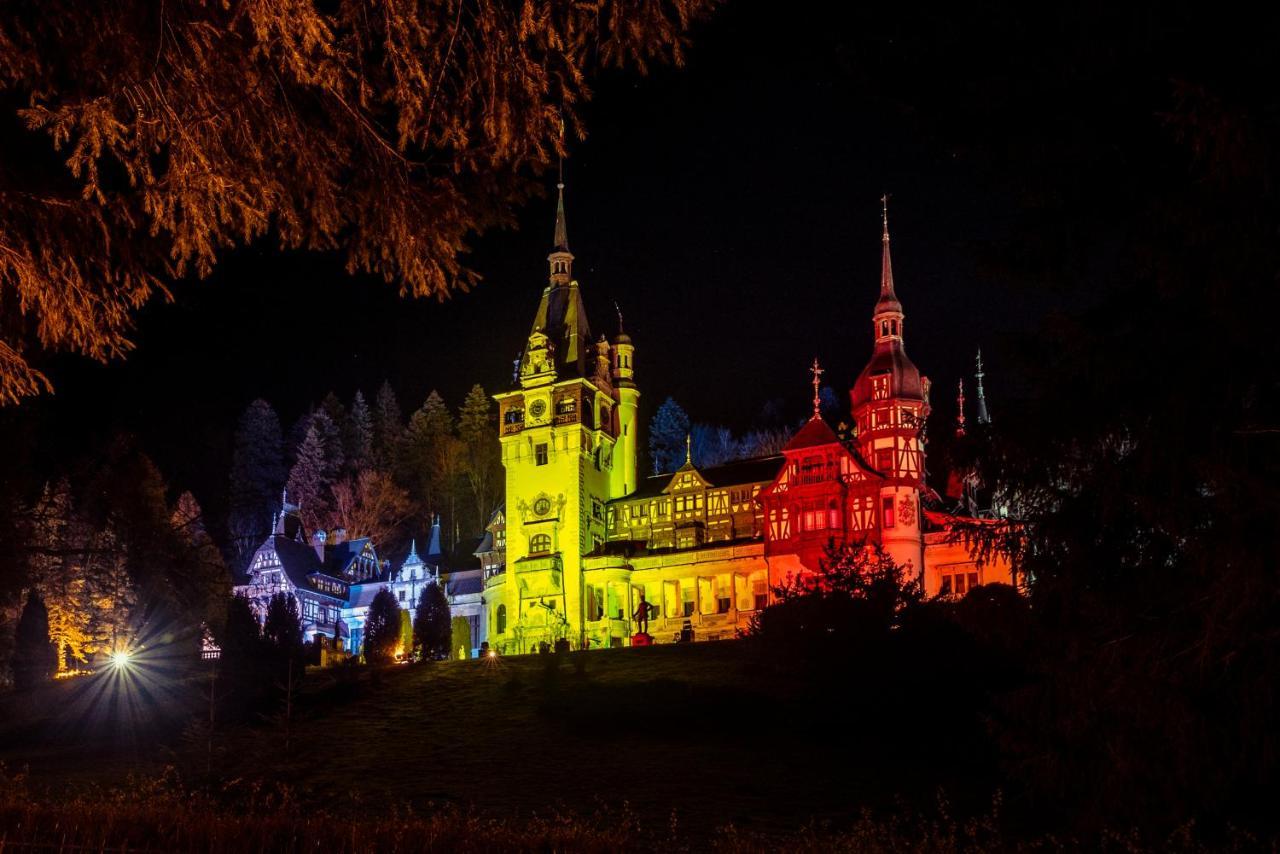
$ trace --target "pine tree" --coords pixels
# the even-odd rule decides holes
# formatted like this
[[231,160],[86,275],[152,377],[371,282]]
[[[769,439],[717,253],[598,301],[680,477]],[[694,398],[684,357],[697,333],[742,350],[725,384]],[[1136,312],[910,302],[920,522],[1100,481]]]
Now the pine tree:
[[266,401],[259,399],[250,404],[240,418],[235,435],[230,481],[228,528],[232,556],[241,569],[256,548],[270,532],[270,523],[273,512],[279,509],[278,503],[286,478],[282,430],[278,416]]
[[373,418],[362,392],[357,389],[345,423],[344,441],[346,456],[346,466],[348,474],[356,477],[373,466]]
[[388,382],[384,381],[377,394],[373,419],[373,462],[382,471],[393,471],[399,463],[400,451],[404,436],[404,427],[401,410],[394,391]]
[[297,458],[289,474],[287,489],[289,500],[300,508],[308,528],[315,528],[314,520],[323,516],[328,511],[328,482],[325,475],[324,449],[320,438],[315,429],[310,428],[298,450]]
[[383,588],[376,595],[370,604],[364,627],[364,643],[363,654],[368,662],[380,664],[390,663],[394,660],[396,649],[400,642],[401,624],[400,608],[394,595],[387,588]]
[[685,462],[686,440],[690,432],[690,421],[688,416],[673,398],[668,397],[657,411],[649,425],[649,447],[654,475],[673,472]]
[[501,452],[492,411],[491,399],[480,385],[476,384],[470,390],[459,412],[458,433],[464,449],[464,474],[473,502],[474,516],[467,521],[465,530],[478,533],[486,523],[495,503],[501,476]]
[[229,597],[226,609],[226,616],[222,631],[216,639],[221,649],[221,660],[226,671],[241,673],[253,670],[263,657],[263,641],[260,624],[248,599],[240,595]]
[[413,626],[414,644],[420,650],[424,660],[437,660],[450,658],[452,639],[452,627],[450,609],[446,595],[439,583],[430,583],[423,588],[417,606]]
[[51,678],[57,667],[57,650],[49,636],[48,613],[37,592],[33,589],[28,592],[27,600],[16,628],[15,647],[12,662],[15,686],[23,690],[31,688]]

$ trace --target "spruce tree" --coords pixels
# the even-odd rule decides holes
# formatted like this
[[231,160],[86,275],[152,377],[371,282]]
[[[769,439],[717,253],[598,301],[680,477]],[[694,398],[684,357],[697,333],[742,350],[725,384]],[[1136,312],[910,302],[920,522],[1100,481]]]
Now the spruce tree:
[[356,476],[372,467],[373,463],[373,438],[374,430],[372,414],[361,391],[357,390],[345,423],[344,441],[346,456],[346,468],[349,475]]
[[16,628],[15,645],[12,661],[15,686],[22,690],[29,689],[51,678],[57,667],[57,651],[49,636],[48,613],[36,590],[31,589]]
[[440,583],[430,583],[423,588],[418,601],[413,625],[414,642],[425,660],[437,660],[449,658],[451,653],[452,633],[451,614],[446,595]]
[[668,397],[656,412],[649,425],[649,449],[654,475],[673,472],[685,462],[686,439],[690,432],[690,418],[673,398]]
[[473,516],[468,522],[466,530],[478,533],[486,523],[495,503],[501,477],[501,453],[495,422],[492,416],[492,401],[481,385],[475,384],[468,394],[459,412],[458,432],[464,451],[464,474],[472,501]]
[[396,598],[387,588],[383,588],[376,595],[372,601],[365,621],[363,654],[369,663],[384,664],[393,662],[396,650],[400,641],[401,625],[400,609]]
[[252,402],[241,416],[235,434],[230,480],[228,527],[232,557],[237,561],[237,568],[242,568],[255,549],[270,532],[270,522],[286,479],[282,430],[278,416],[266,401],[260,399]]
[[373,462],[382,471],[393,471],[397,465],[404,434],[404,427],[401,410],[394,391],[388,382],[384,381],[376,397],[373,419]]
[[298,450],[297,458],[289,474],[287,490],[290,501],[300,507],[305,519],[313,519],[323,515],[328,507],[328,491],[329,483],[326,478],[324,450],[320,437],[314,428],[310,428]]
[[432,390],[424,404],[412,415],[406,434],[399,468],[401,481],[409,490],[411,496],[423,514],[438,512],[445,518],[444,531],[452,531],[454,521],[453,502],[462,468],[462,445],[453,434],[453,418],[439,392]]
[[322,408],[312,414],[311,425],[320,440],[323,451],[323,471],[326,485],[331,485],[339,480],[344,470],[345,456],[341,421],[335,422],[326,409]]

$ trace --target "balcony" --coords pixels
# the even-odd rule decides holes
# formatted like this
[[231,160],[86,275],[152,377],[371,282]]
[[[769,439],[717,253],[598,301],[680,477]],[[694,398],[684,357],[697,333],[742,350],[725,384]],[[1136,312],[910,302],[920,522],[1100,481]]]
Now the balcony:
[[500,583],[505,580],[506,567],[503,565],[484,569],[483,574],[483,585],[487,588],[495,584]]

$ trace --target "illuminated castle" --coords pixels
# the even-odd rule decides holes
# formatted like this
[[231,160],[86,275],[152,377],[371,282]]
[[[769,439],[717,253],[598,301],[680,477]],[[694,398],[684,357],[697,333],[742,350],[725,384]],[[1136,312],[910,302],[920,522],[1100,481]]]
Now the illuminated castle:
[[979,563],[947,532],[952,518],[928,506],[922,429],[929,414],[929,384],[905,353],[903,308],[894,288],[886,211],[883,227],[880,292],[872,314],[873,353],[850,391],[855,438],[843,441],[818,413],[818,364],[814,361],[814,414],[779,454],[700,470],[688,459],[676,473],[637,478],[637,402],[633,342],[620,328],[613,340],[592,337],[567,238],[563,188],[560,184],[549,276],[510,391],[498,395],[506,509],[492,519],[480,556],[483,568],[483,635],[502,652],[527,652],[564,638],[574,647],[619,646],[630,642],[641,597],[653,608],[649,630],[656,640],[732,638],[769,599],[771,589],[793,574],[815,570],[827,544],[880,543],[904,570],[922,579],[927,595],[962,593],[976,584],[1012,581],[1007,562]]

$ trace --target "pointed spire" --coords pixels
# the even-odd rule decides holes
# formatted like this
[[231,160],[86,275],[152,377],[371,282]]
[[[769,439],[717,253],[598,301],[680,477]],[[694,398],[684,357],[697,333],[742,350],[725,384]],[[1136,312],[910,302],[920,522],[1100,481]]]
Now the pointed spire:
[[958,382],[957,410],[956,437],[962,437],[965,435],[965,399],[963,378],[960,378]]
[[891,261],[890,244],[890,238],[887,217],[887,208],[888,194],[882,196],[882,268],[880,294],[875,310],[876,315],[887,312],[902,314],[902,307],[895,294]]
[[691,465],[691,432],[686,432],[686,456],[685,465]]
[[568,252],[567,232],[564,197],[564,184],[562,180],[557,184],[558,198],[554,236],[554,251]]
[[813,397],[812,401],[813,409],[812,418],[816,419],[820,417],[820,377],[825,371],[820,366],[819,360],[815,357],[811,368],[809,369],[813,376],[812,382],[813,390]]
[[984,374],[980,348],[976,357],[976,367],[975,374],[977,401],[977,413],[976,417],[977,423],[986,425],[991,423],[991,419],[987,408],[983,383]]

